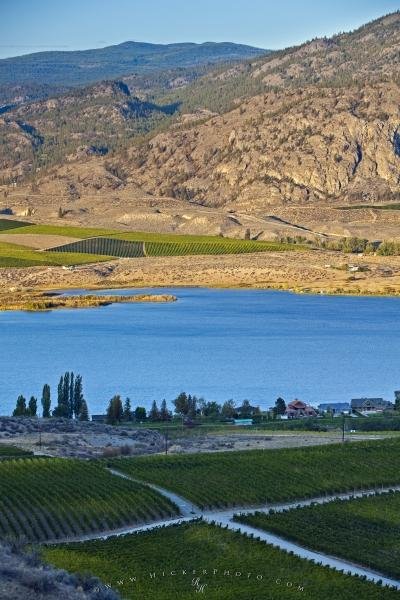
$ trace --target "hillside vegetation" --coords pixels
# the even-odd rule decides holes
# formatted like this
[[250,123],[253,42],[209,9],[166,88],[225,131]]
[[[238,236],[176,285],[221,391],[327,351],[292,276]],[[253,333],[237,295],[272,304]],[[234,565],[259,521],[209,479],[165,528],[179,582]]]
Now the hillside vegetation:
[[7,537],[32,541],[41,541],[80,535],[86,533],[116,528],[137,523],[175,516],[179,510],[172,503],[149,488],[112,475],[100,466],[79,460],[47,459],[31,459],[0,461],[0,534],[2,538]]
[[390,576],[399,578],[400,572],[399,560],[400,556],[400,492],[343,501],[339,500],[322,505],[310,506],[267,515],[263,513],[236,516],[238,520],[259,529],[266,530],[295,541],[304,546],[348,559]]
[[[319,600],[329,598],[348,600],[359,598],[365,600],[396,600],[398,592],[306,561],[257,540],[247,538],[240,533],[226,530],[200,522],[154,530],[147,532],[99,541],[59,546],[43,549],[44,559],[57,566],[75,573],[91,572],[118,590],[125,599],[162,600],[188,600],[201,594],[196,592],[192,581],[198,577],[201,584],[205,584],[204,596],[214,600],[282,599],[289,597],[305,597],[309,600]],[[155,579],[148,574],[156,572]],[[168,576],[171,572],[177,575]]]
[[355,489],[400,483],[399,469],[400,465],[400,440],[384,440],[375,442],[359,442],[352,444],[265,451],[251,451],[163,457],[159,456],[115,460],[112,464],[115,468],[136,478],[157,484],[182,495],[202,508],[234,506],[256,505],[287,500],[311,497],[326,493],[331,494]]
[[78,85],[134,73],[143,73],[181,67],[187,67],[205,64],[240,60],[245,58],[265,54],[265,50],[249,46],[227,42],[198,44],[192,43],[156,44],[128,41],[117,45],[80,51],[48,51],[4,59],[0,60],[0,85],[23,84],[27,81],[39,84],[55,85]]

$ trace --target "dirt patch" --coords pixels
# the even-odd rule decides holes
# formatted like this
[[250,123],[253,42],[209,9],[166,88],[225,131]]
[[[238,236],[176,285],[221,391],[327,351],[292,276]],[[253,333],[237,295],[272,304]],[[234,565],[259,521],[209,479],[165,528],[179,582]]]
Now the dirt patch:
[[[208,435],[179,438],[169,447],[169,454],[231,451],[263,449],[272,449],[301,447],[321,445],[336,443],[342,443],[342,436],[340,432],[330,434],[294,433],[281,433],[267,432],[264,434],[245,434],[237,433],[217,435]],[[381,439],[381,435],[376,435],[370,434],[353,436],[350,434],[347,435],[347,441],[355,441]]]
[[51,235],[31,234],[9,234],[5,233],[0,235],[0,241],[6,242],[41,250],[55,247],[74,242],[80,239],[66,236]]

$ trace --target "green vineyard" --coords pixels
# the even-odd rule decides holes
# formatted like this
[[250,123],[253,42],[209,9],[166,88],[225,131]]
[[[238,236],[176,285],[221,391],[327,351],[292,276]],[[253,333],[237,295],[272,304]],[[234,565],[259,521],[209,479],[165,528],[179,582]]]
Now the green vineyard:
[[39,541],[56,539],[115,528],[168,517],[178,514],[178,509],[171,502],[149,488],[112,475],[98,464],[76,460],[54,459],[29,459],[0,461],[0,537],[22,538],[31,541]]
[[257,513],[249,515],[238,515],[235,519],[256,528],[272,532],[311,548],[351,560],[390,576],[400,577],[400,493],[388,493],[375,496],[343,501],[336,501],[321,505],[293,509],[285,512],[270,514]]
[[134,477],[160,485],[185,497],[202,508],[253,505],[317,496],[322,493],[331,494],[344,491],[400,483],[400,439],[365,442],[265,451],[261,450],[191,455],[159,456],[115,459],[111,462],[115,468]]
[[[102,540],[44,548],[42,553],[44,559],[58,567],[74,573],[91,573],[116,590],[127,600],[189,600],[198,596],[215,600],[279,600],[303,598],[309,600],[323,600],[329,598],[337,600],[396,600],[400,592],[306,561],[258,540],[245,537],[240,533],[227,530],[201,522],[197,522]],[[202,593],[197,593],[193,584],[197,578],[205,586]]]
[[125,258],[136,258],[145,256],[143,242],[134,242],[118,239],[97,237],[99,238],[88,238],[50,249],[53,252],[79,253],[101,255]]
[[239,240],[224,240],[221,242],[160,242],[145,242],[145,251],[147,256],[174,256],[197,255],[214,255],[251,253],[273,251],[282,251],[288,249],[284,244]]
[[8,231],[10,230],[28,226],[30,224],[25,222],[12,220],[4,219],[0,219],[0,232],[3,231]]
[[32,452],[24,450],[20,448],[6,444],[0,444],[0,460],[2,459],[26,457],[32,456]]
[[125,258],[137,258],[147,256],[159,257],[169,256],[210,255],[237,254],[287,250],[292,248],[288,245],[271,242],[262,242],[241,240],[201,241],[132,241],[114,237],[96,237],[84,239],[50,249],[52,252],[73,253],[84,253]]

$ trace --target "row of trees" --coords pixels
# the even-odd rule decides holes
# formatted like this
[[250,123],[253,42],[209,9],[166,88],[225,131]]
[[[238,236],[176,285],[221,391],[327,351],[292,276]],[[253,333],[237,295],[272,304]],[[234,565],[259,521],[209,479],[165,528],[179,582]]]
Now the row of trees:
[[[188,420],[196,419],[196,417],[247,418],[251,418],[261,413],[260,408],[251,405],[247,399],[238,407],[233,400],[229,400],[222,404],[213,401],[207,402],[202,398],[182,392],[173,401],[175,415]],[[132,410],[130,400],[128,397],[123,404],[121,396],[117,395],[110,400],[107,410],[107,422],[113,424],[132,421],[139,422],[147,420],[153,422],[167,422],[172,420],[173,416],[172,411],[168,407],[165,398],[159,406],[154,400],[148,413],[144,407],[139,406]],[[284,408],[278,408],[284,413],[286,406],[283,400]]]
[[[89,415],[88,407],[83,394],[83,385],[82,376],[78,374],[75,376],[73,372],[67,372],[60,377],[57,389],[57,404],[51,412],[51,387],[46,383],[43,388],[41,400],[43,418],[60,417],[72,419],[73,418],[83,421],[89,421]],[[38,404],[38,400],[33,395],[30,399],[28,403],[22,394],[17,398],[16,407],[13,412],[13,416],[37,416]]]

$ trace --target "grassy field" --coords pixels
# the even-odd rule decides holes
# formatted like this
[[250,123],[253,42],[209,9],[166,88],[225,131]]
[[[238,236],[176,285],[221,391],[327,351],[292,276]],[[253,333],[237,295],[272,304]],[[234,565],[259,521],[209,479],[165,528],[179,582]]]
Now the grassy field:
[[32,459],[0,461],[0,537],[24,538],[33,541],[49,540],[120,527],[130,524],[164,518],[177,514],[178,510],[173,504],[149,488],[112,475],[98,464],[75,460],[36,458]]
[[112,257],[101,256],[89,254],[69,253],[64,254],[55,252],[39,252],[23,246],[2,242],[0,234],[0,267],[20,267],[43,266],[69,266],[110,260]]
[[32,456],[32,452],[24,450],[20,448],[6,444],[0,444],[0,459],[15,458],[22,458]]
[[155,456],[115,459],[111,462],[115,468],[140,479],[161,485],[184,496],[202,508],[247,505],[257,505],[284,500],[312,497],[322,493],[334,493],[353,489],[400,483],[400,439],[372,441],[301,448],[214,453],[191,455]]
[[[105,541],[97,541],[44,548],[43,555],[45,559],[58,567],[74,572],[90,572],[120,592],[124,599],[159,600],[188,600],[196,596],[209,598],[213,600],[284,600],[288,598],[303,598],[307,600],[319,600],[330,598],[337,600],[391,600],[400,597],[398,592],[308,562],[241,534],[200,522],[153,530],[149,532],[111,538]],[[196,592],[196,581],[205,588]]]
[[268,515],[260,513],[238,516],[236,520],[263,530],[270,531],[308,547],[351,560],[390,576],[400,577],[400,493],[393,493],[344,501],[337,501],[322,505],[316,505]]

